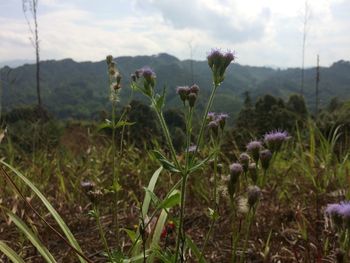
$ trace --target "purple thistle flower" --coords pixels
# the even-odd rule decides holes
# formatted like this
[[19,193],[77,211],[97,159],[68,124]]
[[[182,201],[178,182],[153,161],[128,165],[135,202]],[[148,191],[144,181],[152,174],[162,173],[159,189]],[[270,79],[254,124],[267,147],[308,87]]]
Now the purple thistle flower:
[[234,163],[230,165],[230,171],[231,175],[236,175],[236,176],[240,175],[243,171],[243,168],[241,164],[239,163]]
[[250,159],[249,155],[246,153],[241,153],[239,157],[239,161],[242,166],[245,173],[248,171],[248,170]]
[[216,114],[213,112],[209,112],[207,115],[207,120],[211,121],[215,120],[215,118]]
[[208,54],[207,58],[209,67],[212,68],[215,66],[217,67],[221,62],[224,56],[220,49],[212,49],[210,53]]
[[137,78],[143,77],[147,86],[151,86],[153,88],[155,85],[156,74],[155,73],[150,67],[146,66],[136,71],[135,74]]
[[261,196],[261,189],[257,186],[250,186],[248,189],[248,203],[250,208],[252,208],[259,200]]
[[254,140],[247,144],[246,148],[249,153],[251,153],[253,158],[256,163],[259,161],[259,157],[260,151],[262,148],[262,143],[259,141]]
[[219,123],[215,120],[211,121],[208,123],[208,127],[215,135],[219,135],[218,134]]
[[287,141],[290,137],[286,131],[283,131],[277,130],[265,134],[264,137],[264,141],[273,153],[279,151],[283,143],[283,142]]
[[225,70],[234,59],[235,57],[233,52],[229,51],[228,50],[225,54],[219,49],[212,49],[208,56],[207,55],[208,64],[212,71],[213,72],[214,82],[218,86],[224,79]]
[[216,120],[217,120],[219,124],[221,129],[224,129],[226,123],[226,119],[230,116],[228,114],[224,113],[219,113],[221,114],[217,115]]

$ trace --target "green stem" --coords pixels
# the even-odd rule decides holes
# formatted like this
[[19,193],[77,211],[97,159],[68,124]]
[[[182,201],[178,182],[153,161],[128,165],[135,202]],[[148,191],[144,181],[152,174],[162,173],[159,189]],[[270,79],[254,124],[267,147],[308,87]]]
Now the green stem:
[[108,255],[110,262],[113,262],[113,258],[110,251],[106,238],[104,233],[100,219],[100,215],[99,210],[96,204],[94,204],[94,212],[97,224],[99,231],[100,237],[103,243],[105,249]]
[[216,84],[214,83],[212,91],[203,116],[198,138],[197,137],[196,149],[193,155],[192,156],[192,160],[193,160],[197,153],[201,142],[205,126],[206,126],[207,121],[207,116],[212,106],[214,97],[217,89],[219,86],[219,84]]
[[213,219],[210,226],[209,231],[207,233],[203,246],[201,252],[200,257],[198,262],[201,262],[202,258],[203,258],[205,249],[209,240],[209,238],[211,235],[214,228],[214,226],[216,221],[217,220]]
[[182,171],[182,168],[179,163],[177,159],[176,151],[175,151],[169,131],[163,115],[161,111],[157,109],[156,102],[154,98],[151,98],[151,100],[153,107],[154,108],[162,129],[168,145],[174,162],[175,162],[176,167],[181,171]]
[[179,227],[178,232],[176,245],[175,262],[176,263],[178,259],[179,254],[181,251],[180,262],[184,262],[183,255],[184,252],[182,247],[180,252],[180,245],[184,246],[183,245],[185,238],[183,224],[184,220],[185,206],[186,183],[187,179],[187,175],[184,175],[182,178],[181,191],[181,199],[180,210]]
[[255,208],[252,208],[253,210],[250,209],[248,213],[248,220],[246,230],[245,236],[244,245],[242,253],[242,256],[240,258],[240,263],[242,263],[245,258],[245,254],[247,249],[249,235],[250,233],[251,225],[255,215]]

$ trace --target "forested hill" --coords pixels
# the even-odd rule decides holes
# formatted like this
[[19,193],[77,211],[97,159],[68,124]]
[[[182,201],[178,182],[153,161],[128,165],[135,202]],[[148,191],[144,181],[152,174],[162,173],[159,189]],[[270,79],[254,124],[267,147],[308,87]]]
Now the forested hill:
[[[90,118],[97,115],[100,111],[108,107],[108,90],[106,67],[105,61],[97,62],[76,62],[70,59],[66,59],[58,61],[51,60],[41,62],[41,74],[42,100],[47,109],[58,117],[63,118]],[[234,63],[229,67],[225,81],[219,89],[219,93],[215,101],[214,110],[227,112],[235,115],[241,107],[243,99],[243,93],[248,90],[253,99],[267,93],[285,98],[294,93],[299,93],[301,69],[295,68],[282,70],[265,67],[244,66]],[[116,58],[117,65],[123,77],[123,89],[120,103],[126,103],[130,91],[129,86],[129,75],[145,65],[152,67],[156,73],[158,90],[166,86],[167,92],[167,107],[175,107],[180,105],[180,100],[174,95],[176,86],[189,85],[193,82],[198,84],[201,89],[201,105],[206,101],[211,88],[211,73],[206,61],[200,61],[180,60],[173,56],[166,54],[161,54],[153,56],[120,57]],[[36,103],[35,64],[27,64],[13,69],[6,67],[1,68],[2,105],[3,109],[8,110],[17,107]],[[321,81],[319,85],[321,105],[325,105],[335,96],[345,99],[350,99],[350,62],[340,61],[328,67],[321,67],[320,72]],[[313,107],[315,99],[315,68],[305,69],[305,97],[309,107]],[[135,99],[143,99],[138,94]]]

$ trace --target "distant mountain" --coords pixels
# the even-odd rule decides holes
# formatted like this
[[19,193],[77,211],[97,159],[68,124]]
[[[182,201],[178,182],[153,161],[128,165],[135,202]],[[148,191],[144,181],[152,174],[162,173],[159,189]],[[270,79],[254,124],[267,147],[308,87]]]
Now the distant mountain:
[[[105,61],[95,62],[76,62],[70,59],[65,59],[58,61],[51,60],[41,62],[42,99],[46,107],[57,116],[61,118],[90,118],[97,115],[100,111],[109,108],[108,97],[107,69]],[[189,85],[193,82],[198,84],[201,88],[199,109],[201,109],[209,96],[211,88],[211,73],[206,61],[180,60],[168,54],[163,53],[155,56],[138,56],[134,57],[126,56],[116,58],[117,66],[122,75],[123,89],[121,95],[121,104],[125,104],[130,93],[129,84],[129,75],[145,65],[152,67],[157,75],[157,86],[159,90],[166,86],[167,98],[167,107],[173,108],[181,105],[179,98],[175,94],[176,86]],[[253,99],[268,93],[272,95],[287,98],[290,94],[300,92],[300,69],[292,68],[283,70],[266,67],[243,66],[235,63],[228,68],[225,81],[219,89],[214,104],[214,110],[230,113],[234,117],[241,107],[244,92],[249,91]],[[2,107],[8,110],[20,106],[36,103],[35,78],[35,64],[16,67],[8,74],[9,68],[5,67],[0,70],[2,76],[6,75],[11,81],[3,82],[2,101]],[[329,67],[321,67],[320,72],[320,94],[321,104],[325,106],[335,95],[342,99],[350,99],[350,62],[340,61]],[[305,69],[305,97],[309,107],[313,108],[314,104],[315,74],[315,68]],[[136,99],[143,99],[140,94],[135,94]]]
[[30,64],[34,63],[34,60],[11,60],[7,61],[0,61],[0,68],[6,66],[13,68],[21,66],[25,64]]

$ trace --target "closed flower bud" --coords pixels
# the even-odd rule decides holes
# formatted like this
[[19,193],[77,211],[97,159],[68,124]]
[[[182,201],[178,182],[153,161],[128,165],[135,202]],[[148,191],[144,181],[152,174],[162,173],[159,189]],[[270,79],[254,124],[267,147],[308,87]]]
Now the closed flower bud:
[[188,99],[189,105],[192,109],[194,107],[197,97],[198,96],[194,93],[191,93],[188,95]]
[[188,96],[190,92],[190,88],[187,86],[180,86],[182,87],[177,87],[176,91],[177,93],[180,97],[180,98],[184,103],[188,98]]
[[119,73],[116,77],[116,80],[119,85],[121,81],[121,77],[122,78],[120,74]]
[[228,191],[231,197],[232,196],[233,196],[235,192],[237,183],[242,172],[243,172],[243,168],[242,168],[241,164],[237,163],[234,163],[230,165],[230,175],[228,183]]
[[106,61],[108,65],[112,63],[111,62],[113,61],[113,56],[112,55],[108,55],[106,58]]
[[261,189],[257,186],[252,186],[248,188],[248,203],[250,208],[254,207],[256,203],[260,200],[261,194]]
[[239,161],[243,168],[243,171],[246,173],[248,170],[250,159],[249,155],[246,153],[242,153],[241,155],[240,153],[239,160]]
[[211,130],[216,137],[218,135],[219,125],[217,121],[211,121],[208,123],[208,127],[210,131]]
[[262,148],[262,143],[259,141],[251,141],[246,147],[247,151],[252,155],[253,159],[257,164],[259,160],[260,151]]
[[200,90],[198,85],[195,84],[191,86],[190,89],[190,93],[196,93],[194,94],[198,95],[199,91]]
[[270,150],[267,149],[265,150],[260,151],[260,159],[262,167],[265,170],[267,170],[269,166],[271,158],[272,158],[272,154]]
[[136,82],[137,78],[136,79],[136,74],[131,74],[131,80],[134,82]]

